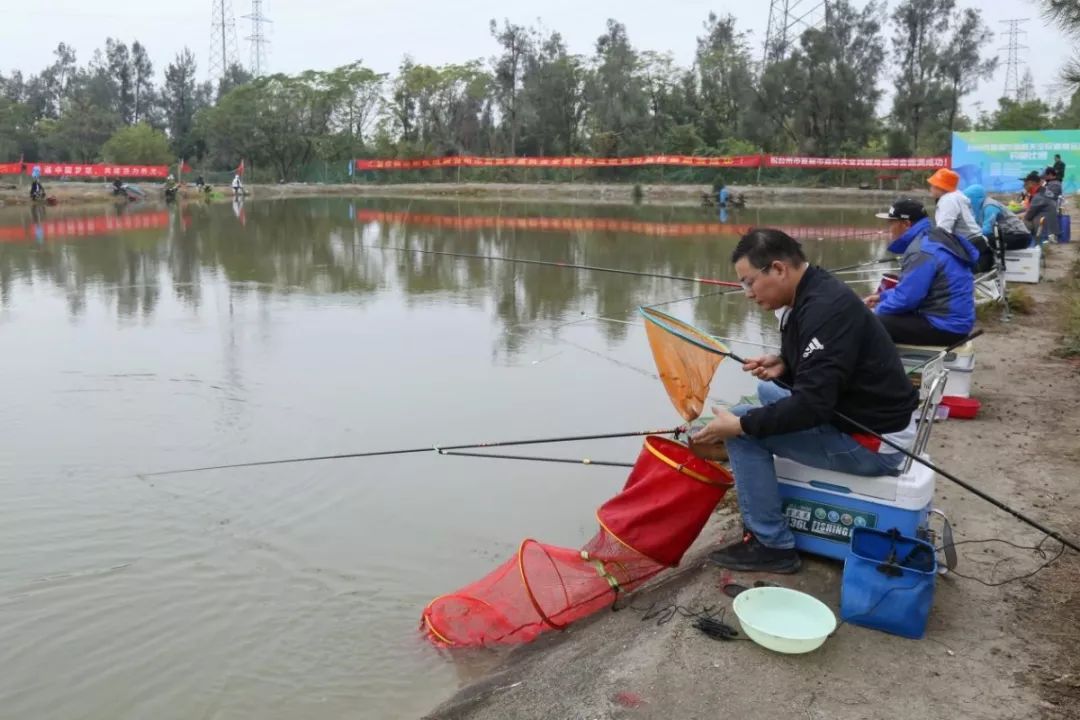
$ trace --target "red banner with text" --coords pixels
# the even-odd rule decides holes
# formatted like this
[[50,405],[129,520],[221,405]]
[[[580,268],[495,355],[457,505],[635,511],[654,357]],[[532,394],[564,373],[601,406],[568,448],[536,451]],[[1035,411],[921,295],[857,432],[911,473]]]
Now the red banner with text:
[[759,155],[737,156],[708,156],[650,155],[643,156],[612,158],[582,157],[500,157],[454,156],[435,158],[377,160],[356,159],[356,170],[403,170],[433,168],[478,167],[577,168],[617,167],[633,167],[663,165],[690,167],[723,167],[756,168],[762,163]]
[[772,155],[710,156],[655,155],[615,158],[575,157],[500,157],[454,156],[434,158],[400,159],[359,159],[354,162],[358,171],[373,170],[404,170],[438,168],[479,167],[572,168],[666,166],[721,168],[752,168],[765,167],[854,170],[932,170],[950,165],[949,156],[904,158],[828,158]]
[[42,176],[77,178],[85,177],[102,178],[112,178],[116,177],[128,179],[140,178],[151,179],[163,179],[167,177],[170,171],[169,166],[165,165],[144,166],[140,165],[54,163],[44,162],[33,163],[25,162],[23,166],[25,174],[29,175],[33,174],[34,168],[38,168]]
[[832,158],[765,155],[765,167],[850,170],[870,169],[915,170],[932,170],[949,166],[950,160],[949,156],[933,157],[889,158]]
[[130,179],[138,178],[155,179],[165,179],[170,171],[170,166],[164,165],[145,166],[139,165],[94,164],[40,162],[0,163],[0,175],[16,175],[21,174],[32,175],[36,167],[43,177],[85,178],[112,178],[116,177]]

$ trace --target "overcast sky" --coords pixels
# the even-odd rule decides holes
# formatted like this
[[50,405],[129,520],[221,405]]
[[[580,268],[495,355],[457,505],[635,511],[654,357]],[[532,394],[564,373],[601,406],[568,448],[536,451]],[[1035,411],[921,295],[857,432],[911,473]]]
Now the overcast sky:
[[[271,20],[270,71],[292,73],[307,69],[326,69],[359,59],[379,72],[392,72],[407,52],[419,62],[436,64],[491,57],[497,49],[488,32],[488,20],[507,17],[518,24],[537,24],[560,31],[573,52],[589,55],[609,16],[624,23],[636,48],[672,52],[680,64],[689,64],[702,23],[710,11],[735,14],[740,28],[751,32],[756,58],[767,27],[768,0],[651,0],[310,0],[264,0],[265,13]],[[3,71],[18,68],[27,74],[37,72],[50,63],[52,50],[61,41],[75,46],[81,65],[110,35],[129,43],[137,39],[148,48],[160,81],[165,66],[185,44],[196,54],[203,78],[208,66],[212,0],[183,0],[169,3],[158,0],[44,0],[37,2],[2,0],[11,5],[0,26]],[[1056,93],[1057,71],[1071,46],[1057,30],[1044,24],[1033,2],[1012,0],[959,1],[960,6],[981,6],[986,23],[997,33],[987,47],[994,49],[1005,46],[1003,19],[1031,17],[1023,44],[1042,50],[1028,54],[1038,91],[1045,99]],[[971,113],[975,101],[992,110],[1003,90],[1005,53],[1001,51],[1002,69],[965,103]],[[251,0],[225,0],[232,4],[237,24],[239,59],[248,65],[250,24],[241,17],[250,12]],[[892,81],[882,81],[887,90]]]

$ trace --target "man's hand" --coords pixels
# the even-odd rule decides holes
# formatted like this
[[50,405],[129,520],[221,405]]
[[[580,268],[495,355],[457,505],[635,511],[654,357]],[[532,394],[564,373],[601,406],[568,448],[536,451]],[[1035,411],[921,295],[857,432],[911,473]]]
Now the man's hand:
[[786,372],[786,367],[782,358],[775,355],[767,355],[759,357],[747,359],[743,366],[743,370],[751,373],[760,380],[773,380],[782,376]]
[[879,304],[881,299],[880,294],[875,293],[871,295],[864,298],[864,303],[868,308],[872,309]]
[[715,415],[714,419],[690,438],[690,447],[701,446],[719,445],[728,438],[742,435],[742,429],[739,417],[724,409],[718,408],[712,408]]

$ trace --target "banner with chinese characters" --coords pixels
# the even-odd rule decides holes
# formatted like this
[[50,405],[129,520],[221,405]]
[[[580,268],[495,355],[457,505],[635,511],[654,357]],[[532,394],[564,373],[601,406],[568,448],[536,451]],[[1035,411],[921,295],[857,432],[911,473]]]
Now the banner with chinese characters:
[[834,158],[766,155],[766,167],[773,167],[842,170],[890,170],[899,171],[932,170],[949,166],[950,158],[946,156],[936,157],[888,158]]
[[844,170],[932,170],[950,165],[948,156],[911,158],[819,158],[815,157],[759,155],[727,156],[694,156],[657,154],[653,155],[617,158],[573,157],[497,157],[455,156],[434,158],[375,160],[360,159],[355,162],[356,170],[405,170],[435,168],[477,167],[576,168],[666,166],[718,168],[746,168],[771,167]]
[[1045,168],[1054,164],[1054,156],[1059,154],[1066,165],[1064,191],[1069,193],[1080,190],[1080,130],[1032,130],[1024,131],[964,132],[953,133],[952,153],[954,158],[953,167],[960,175],[962,188],[972,184],[980,184],[990,193],[1012,193],[1021,191],[1023,177],[1032,171],[1043,172]]
[[148,166],[132,165],[60,163],[40,162],[23,162],[23,172],[27,175],[32,175],[34,168],[38,168],[42,177],[63,177],[69,179],[87,178],[162,179],[166,178],[170,171],[167,165]]
[[726,167],[747,168],[758,168],[762,162],[759,155],[715,157],[711,156],[658,155],[612,158],[582,157],[498,157],[456,156],[432,158],[379,160],[356,160],[357,171],[372,170],[404,170],[434,168],[479,167],[567,168],[632,167],[665,165],[672,166],[720,168]]
[[22,164],[17,162],[13,163],[0,163],[0,175],[17,175],[22,174]]

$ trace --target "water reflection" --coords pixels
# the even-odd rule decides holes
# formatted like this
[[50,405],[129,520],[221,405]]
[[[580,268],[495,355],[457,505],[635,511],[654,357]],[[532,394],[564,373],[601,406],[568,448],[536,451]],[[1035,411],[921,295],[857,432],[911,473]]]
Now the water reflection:
[[[399,248],[618,268],[648,273],[735,279],[728,258],[737,237],[764,220],[761,210],[734,210],[726,223],[708,211],[686,208],[491,203],[471,204],[433,201],[310,199],[247,204],[240,198],[229,205],[191,205],[137,212],[120,205],[112,212],[92,214],[51,213],[48,217],[0,214],[0,302],[11,303],[13,283],[47,284],[64,291],[72,317],[82,314],[93,295],[110,306],[120,318],[150,317],[164,292],[197,309],[206,284],[226,282],[238,294],[304,293],[320,295],[350,294],[352,303],[367,303],[380,291],[400,290],[409,304],[447,302],[490,308],[504,330],[500,352],[515,353],[538,326],[583,314],[627,320],[637,306],[711,290],[694,283],[411,253]],[[813,261],[825,266],[862,260],[883,250],[880,228],[869,211],[770,211],[767,222],[803,239],[830,238],[808,244]],[[736,332],[740,324],[755,323],[741,302],[696,303],[694,320]],[[627,328],[611,322],[604,331],[610,341],[622,339]]]

